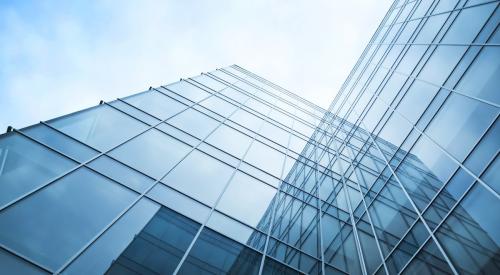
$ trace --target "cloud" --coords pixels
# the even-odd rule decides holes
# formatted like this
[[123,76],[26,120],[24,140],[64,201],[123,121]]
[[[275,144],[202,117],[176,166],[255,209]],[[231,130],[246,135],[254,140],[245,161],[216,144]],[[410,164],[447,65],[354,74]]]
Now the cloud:
[[80,2],[74,1],[34,1],[30,3],[0,3],[0,127],[11,125],[18,128],[97,104],[102,99],[108,101],[144,90],[148,87],[166,84],[184,77],[232,64],[238,64],[326,108],[357,59],[388,8],[391,0],[329,1],[257,1],[113,1]]

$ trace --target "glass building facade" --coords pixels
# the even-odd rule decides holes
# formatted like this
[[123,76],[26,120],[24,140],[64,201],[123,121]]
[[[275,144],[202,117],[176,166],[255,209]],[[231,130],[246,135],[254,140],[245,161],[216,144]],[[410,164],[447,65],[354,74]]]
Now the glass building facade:
[[499,154],[500,72],[499,1],[425,0],[400,0],[394,2],[329,108],[325,110],[269,81],[235,65],[159,87],[21,129],[10,128],[0,138],[0,274],[400,274],[500,274],[500,169]]

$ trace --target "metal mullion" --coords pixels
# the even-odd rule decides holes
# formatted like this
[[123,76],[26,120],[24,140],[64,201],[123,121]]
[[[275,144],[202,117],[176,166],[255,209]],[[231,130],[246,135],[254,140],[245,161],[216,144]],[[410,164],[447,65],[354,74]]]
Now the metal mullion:
[[[446,98],[441,104],[441,105],[436,111],[427,125],[424,129],[425,130],[421,130],[397,110],[393,107],[388,105],[384,100],[377,96],[377,98],[395,112],[411,125],[413,129],[414,129],[429,140],[435,145],[446,155],[474,178],[482,184],[487,189],[491,192],[498,198],[500,198],[500,195],[472,172],[453,156],[444,148],[428,135],[425,131],[432,121],[442,108],[444,104],[449,97],[451,93],[449,93]],[[494,123],[496,119],[500,116],[500,112],[498,112],[495,118],[485,130],[483,134],[487,132]],[[385,154],[384,157],[385,159]]]
[[425,18],[436,16],[444,14],[450,13],[450,14],[456,11],[460,11],[465,9],[472,8],[498,2],[498,0],[491,0],[493,1],[484,2],[468,6],[464,6],[468,3],[463,3],[465,4],[461,7],[446,11],[433,14],[431,14],[416,18],[412,18],[409,20],[403,21],[399,21],[395,23],[383,26],[386,27],[393,25],[396,25],[413,21]]
[[314,109],[323,113],[324,113],[328,111],[323,108],[302,97],[301,96],[289,91],[278,85],[274,83],[243,68],[235,64],[236,65],[229,66],[231,67],[243,73],[244,73],[253,78],[256,79],[262,83],[295,99]]
[[[381,22],[374,33],[371,37],[368,44],[364,49],[361,55],[358,59],[355,65],[344,82],[343,83],[328,109],[328,112],[331,112],[336,105],[340,98],[344,92],[347,85],[351,83],[351,79],[366,56],[366,55],[372,47],[369,43],[374,41],[379,36],[385,22],[390,16],[394,10],[396,5],[394,0],[388,11],[385,15]],[[337,110],[341,110],[338,107]],[[376,51],[374,49],[374,54]]]
[[442,247],[440,243],[434,235],[433,232],[428,225],[426,220],[423,217],[418,208],[413,201],[413,200],[409,195],[406,189],[388,162],[385,156],[374,139],[373,139],[372,135],[368,135],[372,140],[379,151],[382,155],[387,164],[389,169],[390,169],[393,176],[397,181],[402,189],[405,195],[411,204],[419,218],[423,223],[426,228],[440,251],[443,255],[448,263],[454,274],[458,274],[457,270],[456,269],[446,253]]
[[[360,72],[356,79],[343,100],[343,101],[337,110],[336,115],[341,110],[343,106],[346,102],[356,86],[368,67],[376,53],[380,48],[380,45],[377,45],[376,48],[369,58],[368,58],[366,63],[363,68]],[[382,62],[383,58],[390,52],[391,48],[392,47],[387,47],[381,58],[378,63]],[[400,27],[400,28],[396,33],[392,40],[393,41],[398,38],[399,34],[402,32],[403,28]],[[391,31],[387,30],[384,34],[381,41],[386,38],[388,34]],[[402,10],[403,9],[399,9],[397,12],[396,19],[401,14]],[[372,72],[369,77],[369,78],[373,76],[375,71],[372,71]],[[407,16],[407,17],[412,15],[411,11]],[[405,4],[406,2],[407,4],[408,0],[406,0]],[[354,105],[350,107],[353,108]],[[415,7],[413,7],[414,11]],[[380,24],[379,27],[380,29]]]
[[372,43],[375,45],[400,45],[404,46],[408,45],[425,46],[473,46],[491,46],[493,47],[500,46],[500,44],[496,43],[489,44],[487,43],[472,43],[468,44],[456,43]]
[[21,259],[19,260],[24,261],[33,266],[47,273],[52,274],[52,270],[46,266],[19,253],[15,250],[8,247],[1,243],[0,244],[0,249],[2,249],[6,251],[9,254],[15,257]]
[[[347,189],[348,188],[344,178],[343,173],[342,172],[341,179],[341,180],[343,187],[344,196],[346,197],[347,203],[348,208],[351,221],[352,230],[353,232],[357,250],[362,272],[365,275],[369,274],[368,273],[366,267],[366,265],[360,241],[358,234],[357,224],[355,219],[354,216],[354,212],[349,195]],[[338,159],[338,153],[334,156]]]
[[[303,119],[292,114],[288,111],[284,110],[279,107],[264,100],[263,100],[257,96],[252,94],[237,86],[231,85],[230,89],[231,88],[235,89],[235,90],[244,94],[253,99],[258,101],[264,105],[271,108],[272,110],[274,109],[279,111],[296,120],[300,121],[308,126],[312,128],[316,128],[316,126],[307,121],[303,120]],[[217,81],[223,83],[224,80],[220,79],[216,76],[215,76],[210,73],[206,74],[206,75]],[[260,114],[261,113],[255,110],[254,111]],[[247,106],[245,107],[249,108],[253,110],[253,109]],[[269,119],[275,120],[273,119],[269,117]],[[290,127],[286,126],[284,126],[288,128]],[[281,124],[280,122],[277,123]]]
[[[363,195],[363,192],[361,186],[358,181],[356,184],[357,184],[360,194],[361,192],[361,197],[363,202],[370,226],[374,236],[378,252],[385,270],[386,274],[390,274],[389,273],[384,260],[384,256],[382,252],[382,250],[379,243],[380,242],[378,238],[377,233],[374,227],[371,215],[368,210],[368,208],[365,199],[365,195]],[[344,170],[340,161],[338,164],[341,170]],[[362,220],[362,216],[360,216],[360,220]],[[352,160],[351,158],[351,162],[352,164]]]
[[[309,126],[309,123],[313,129],[317,127],[316,125],[304,120],[302,120],[302,118],[295,115],[291,113],[291,112],[281,108],[281,107],[271,104],[271,108],[272,108],[279,111],[288,116],[298,120],[304,123]],[[323,118],[306,110],[296,105],[297,104],[290,103],[282,99],[279,99],[279,101],[285,102],[296,109],[297,109],[305,113],[310,116],[319,121],[321,121]],[[265,100],[261,98],[256,95],[252,94],[237,86],[234,86],[233,89],[240,91],[240,90],[245,92],[243,93],[246,93],[251,97],[258,100],[258,101],[262,101],[263,104],[268,105],[270,104]],[[207,74],[218,81],[226,81],[218,77],[210,73]],[[229,75],[226,71],[222,71],[225,69],[219,69],[219,71],[221,71]],[[248,81],[246,80],[241,80],[244,81]],[[259,87],[259,89],[263,89],[261,88]]]
[[146,115],[156,119],[158,120],[162,120],[161,119],[151,114],[146,111],[141,109],[141,108],[135,106],[126,101],[121,99],[122,98],[117,98],[117,101],[121,102],[127,105],[128,106],[132,107],[132,108],[137,110],[141,112],[142,113],[146,114]]
[[[288,142],[284,159],[282,166],[280,178],[280,183],[277,189],[276,195],[275,196],[276,200],[272,203],[271,207],[271,211],[268,231],[266,235],[266,238],[264,246],[263,254],[259,268],[259,275],[262,275],[263,270],[266,256],[272,258],[272,256],[269,256],[267,250],[268,250],[269,242],[272,233],[272,229],[274,225],[275,214],[276,214],[279,197],[281,192],[285,193],[286,192],[280,191],[283,185],[284,180],[283,179],[284,170],[287,160],[288,152],[292,133],[291,131],[288,138]],[[292,124],[291,127],[293,132],[293,127],[295,123],[295,120],[292,120]],[[298,163],[298,159],[297,161],[296,163]],[[261,126],[262,127],[263,123]],[[280,262],[282,261],[277,261]]]
[[[197,145],[192,147],[178,162],[159,178],[154,181],[150,186],[137,196],[135,200],[121,212],[105,227],[84,246],[54,273],[58,274],[62,272],[77,258],[85,251],[96,241],[124,215],[144,197],[148,197],[147,194],[159,183],[174,169],[188,156],[197,149],[197,147],[203,143],[205,139],[209,136],[221,126],[224,121],[223,121],[202,139]],[[214,93],[201,100],[197,103],[195,103],[188,107],[189,108],[193,107],[204,100],[214,95]],[[170,118],[168,118],[155,125],[156,126],[164,122]],[[235,109],[233,113],[237,111],[239,109]],[[104,153],[110,152],[109,150]],[[188,109],[184,109],[182,112]],[[235,169],[233,173],[237,170]],[[147,129],[150,130],[151,128]]]
[[[404,73],[384,66],[380,66],[380,67],[385,69],[396,73],[418,81],[426,83],[431,85],[448,91],[480,102],[489,105],[493,106],[500,109],[500,105],[474,96],[463,93],[454,89],[439,85],[423,79],[421,79],[416,76],[409,74]],[[455,70],[453,69],[450,73],[450,75]],[[474,63],[472,62],[471,62],[468,67]],[[460,60],[462,60],[463,56],[462,57]],[[457,65],[459,64],[458,62]]]
[[[459,205],[461,202],[466,196],[473,188],[478,182],[477,180],[467,188],[461,196],[455,203],[447,213],[435,227],[432,231],[432,235],[439,230],[441,226]],[[423,244],[414,254],[408,261],[406,265],[404,266],[400,272],[400,274],[403,272],[410,263],[416,256],[421,249],[425,246],[429,238],[431,238],[431,234]],[[480,175],[482,175],[493,162],[494,158],[493,158],[483,171],[482,171]]]
[[318,173],[318,164],[319,162],[317,153],[318,145],[317,146],[318,142],[315,138],[315,146],[314,150],[315,160],[315,164],[316,166],[314,170],[315,184],[317,198],[316,200],[317,208],[318,222],[316,223],[318,228],[317,234],[319,234],[319,250],[321,262],[321,266],[322,274],[326,274],[325,271],[324,248],[323,236],[322,215],[320,200]]
[[[190,243],[183,256],[180,260],[176,268],[173,273],[175,275],[178,273],[182,265],[185,261],[190,252],[202,231],[206,226],[215,209],[217,205],[221,199],[227,188],[238,171],[240,166],[250,149],[252,145],[255,140],[255,135],[254,138],[250,141],[246,150],[243,155],[240,159],[236,167],[227,181],[218,197],[211,208],[206,218],[197,231],[197,232]],[[225,120],[229,118],[233,114],[239,110],[239,109],[235,109],[232,114],[228,115],[225,119],[219,126],[223,124]],[[242,103],[239,103],[240,109],[246,101]],[[218,128],[216,128],[210,133],[204,138],[206,138],[213,132]],[[260,127],[262,127],[262,123]]]
[[[368,79],[363,88],[361,88],[360,94],[356,97],[355,102],[357,103],[358,100],[365,91],[368,86],[368,81],[372,80],[378,68],[382,63],[383,59],[387,56],[391,49],[389,46],[385,51],[385,52],[380,59]],[[373,105],[375,100],[372,101],[373,96],[368,102],[361,114],[358,120],[364,115],[364,117],[371,107],[370,104]],[[408,48],[405,53],[403,48],[396,59],[392,66],[397,62],[401,62],[401,61],[407,52]],[[387,74],[377,88],[379,94],[381,92],[380,85],[384,86],[387,82],[382,85],[383,82],[388,79]],[[396,41],[396,40],[402,32],[404,28],[400,28],[400,30],[395,35],[392,41]],[[422,28],[413,31],[411,37],[416,37],[420,32]],[[354,103],[347,112],[345,116],[346,117],[351,113],[354,108]],[[415,5],[408,15],[408,17],[412,15],[416,8]],[[364,68],[366,68],[372,65],[369,60]],[[436,8],[431,5],[427,10],[426,13],[430,11],[431,9]],[[346,97],[343,104],[346,104],[348,97]],[[340,111],[341,107],[337,110],[337,114]],[[361,77],[359,74],[357,82]],[[424,56],[423,55],[419,61],[421,61]],[[395,43],[390,43],[391,46]],[[354,85],[351,89],[352,90],[354,89]],[[401,89],[405,86],[403,85]],[[377,94],[376,92],[372,94]],[[355,125],[358,123],[356,121]]]
[[[222,68],[222,69],[217,70],[219,71],[240,80],[240,82],[246,83],[247,85],[251,86],[259,91],[264,93],[282,102],[284,102],[289,105],[296,108],[297,109],[304,112],[309,115],[317,119],[321,119],[320,117],[313,113],[312,113],[308,110],[306,110],[296,104],[278,96],[275,94],[263,88],[258,86],[254,83],[253,83],[234,74]],[[260,98],[260,100],[267,102],[267,100]],[[220,78],[214,75],[212,75],[215,77]],[[245,89],[238,87],[239,88],[243,90]],[[255,95],[253,95],[257,97],[259,96]]]

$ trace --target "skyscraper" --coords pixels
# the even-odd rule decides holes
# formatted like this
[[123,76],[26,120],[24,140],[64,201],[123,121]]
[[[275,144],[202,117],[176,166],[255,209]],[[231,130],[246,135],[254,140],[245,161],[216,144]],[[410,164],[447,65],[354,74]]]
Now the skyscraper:
[[360,274],[435,273],[439,274],[496,273],[500,271],[499,114],[500,45],[498,41],[499,1],[405,1],[394,2],[327,111],[279,86],[236,65],[149,90],[22,129],[9,128],[0,138],[0,270],[7,274],[173,274]]

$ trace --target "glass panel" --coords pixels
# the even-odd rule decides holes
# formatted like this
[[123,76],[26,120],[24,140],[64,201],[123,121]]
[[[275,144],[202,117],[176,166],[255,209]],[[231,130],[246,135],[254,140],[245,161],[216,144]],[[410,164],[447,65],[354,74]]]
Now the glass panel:
[[132,137],[148,128],[147,125],[106,105],[99,105],[99,106],[88,109],[49,121],[50,125],[67,134],[102,151],[108,150]]
[[255,251],[229,239],[207,228],[205,228],[197,240],[185,261],[179,270],[179,274],[258,274],[262,255]]
[[403,274],[454,274],[433,240],[431,238],[427,243],[415,257],[410,263],[404,271],[403,269]]
[[196,201],[177,191],[160,183],[155,186],[149,193],[148,191],[148,196],[156,201],[169,208],[183,215],[200,223],[204,223],[206,220],[211,209],[201,203]]
[[155,125],[160,122],[160,120],[134,107],[129,105],[126,103],[119,100],[115,100],[109,104],[116,108],[125,112],[133,116],[150,125]]
[[183,157],[187,154],[190,149],[190,147],[170,137],[155,129],[151,129],[121,146],[110,152],[111,156],[157,179],[164,175],[166,173]]
[[200,225],[169,209],[162,207],[145,227],[134,239],[120,256],[112,265],[106,274],[172,274],[194,237]]
[[236,106],[216,96],[214,96],[202,101],[200,105],[205,107],[210,110],[222,116],[226,117],[235,111],[237,108]]
[[447,150],[461,162],[469,152],[469,151],[476,143],[480,137],[498,113],[497,109],[474,100],[464,97],[460,95],[452,94],[447,100],[433,120],[426,131],[426,133]]
[[201,139],[205,138],[219,123],[219,122],[204,114],[193,109],[188,109],[168,121],[168,123],[192,135]]
[[99,153],[95,150],[58,132],[43,124],[36,124],[36,125],[23,129],[22,132],[27,135],[45,144],[78,161],[83,162],[87,161]]
[[42,185],[51,179],[76,166],[76,163],[18,134],[12,132],[0,136],[0,206],[4,205],[14,199]]
[[140,94],[125,98],[124,101],[162,120],[166,119],[179,112],[188,107],[187,106],[155,90],[151,90],[150,92]]
[[446,19],[448,18],[449,14],[442,14],[438,15],[429,17],[425,23],[425,24],[421,29],[418,35],[415,39],[413,43],[420,44],[424,44],[431,43],[440,29],[441,28],[435,27],[438,26],[442,26]]
[[225,125],[221,125],[216,131],[209,136],[206,140],[209,143],[226,152],[239,158],[243,156],[247,149],[250,144],[251,138]]
[[139,233],[159,209],[159,205],[149,200],[143,198],[127,212],[91,246],[66,269],[62,274],[104,274],[112,263],[133,239],[135,235]]
[[211,90],[215,91],[219,91],[227,87],[221,82],[209,76],[202,74],[204,75],[196,76],[191,79],[202,84],[205,86],[209,87]]
[[17,256],[15,256],[4,250],[0,248],[0,264],[2,271],[6,274],[15,274],[32,275],[49,274],[49,273],[25,261]]
[[433,85],[421,81],[415,80],[412,85],[404,96],[396,110],[411,122],[415,124],[418,120],[429,104],[434,97],[439,88]]
[[42,190],[16,204],[0,213],[0,240],[2,244],[54,270],[58,268],[97,234],[134,200],[135,194],[83,167]]
[[469,68],[455,89],[469,95],[478,97],[496,104],[500,104],[500,94],[497,89],[500,85],[500,61],[500,47],[484,47],[479,55],[474,62]]
[[196,150],[191,153],[174,168],[162,181],[168,185],[208,205],[213,205],[227,183],[234,169],[231,167],[197,150]]
[[253,142],[251,147],[245,158],[245,161],[265,171],[278,178],[280,178],[284,160],[284,154],[265,145],[257,141]]
[[454,264],[460,273],[468,273],[477,274],[481,273],[490,274],[497,274],[500,270],[499,264],[500,250],[500,215],[498,215],[500,208],[500,200],[481,185],[476,184],[467,196],[447,219],[443,225],[438,230],[437,235]]
[[116,161],[109,157],[105,156],[101,156],[87,165],[88,166],[105,175],[135,190],[141,193],[153,184],[154,180]]
[[424,68],[421,71],[418,76],[418,78],[432,83],[438,85],[442,85],[467,49],[467,47],[463,46],[445,46],[441,45],[434,51],[432,55],[426,63]]
[[275,260],[267,256],[265,259],[263,270],[263,274],[270,275],[278,275],[276,274],[285,275],[295,275],[302,274],[302,273]]
[[497,3],[490,3],[490,4],[478,6],[461,10],[458,16],[455,20],[450,28],[444,37],[441,43],[447,43],[468,44],[472,42],[492,12],[497,6]]
[[264,222],[264,214],[268,211],[271,204],[271,201],[276,193],[277,190],[245,174],[238,172],[233,178],[224,193],[216,208],[221,211],[228,214],[233,217],[240,220],[253,227],[257,227],[259,224]]
[[180,81],[166,86],[166,89],[173,91],[182,96],[194,102],[198,102],[203,99],[209,96],[210,94],[209,92],[202,89],[186,81]]

